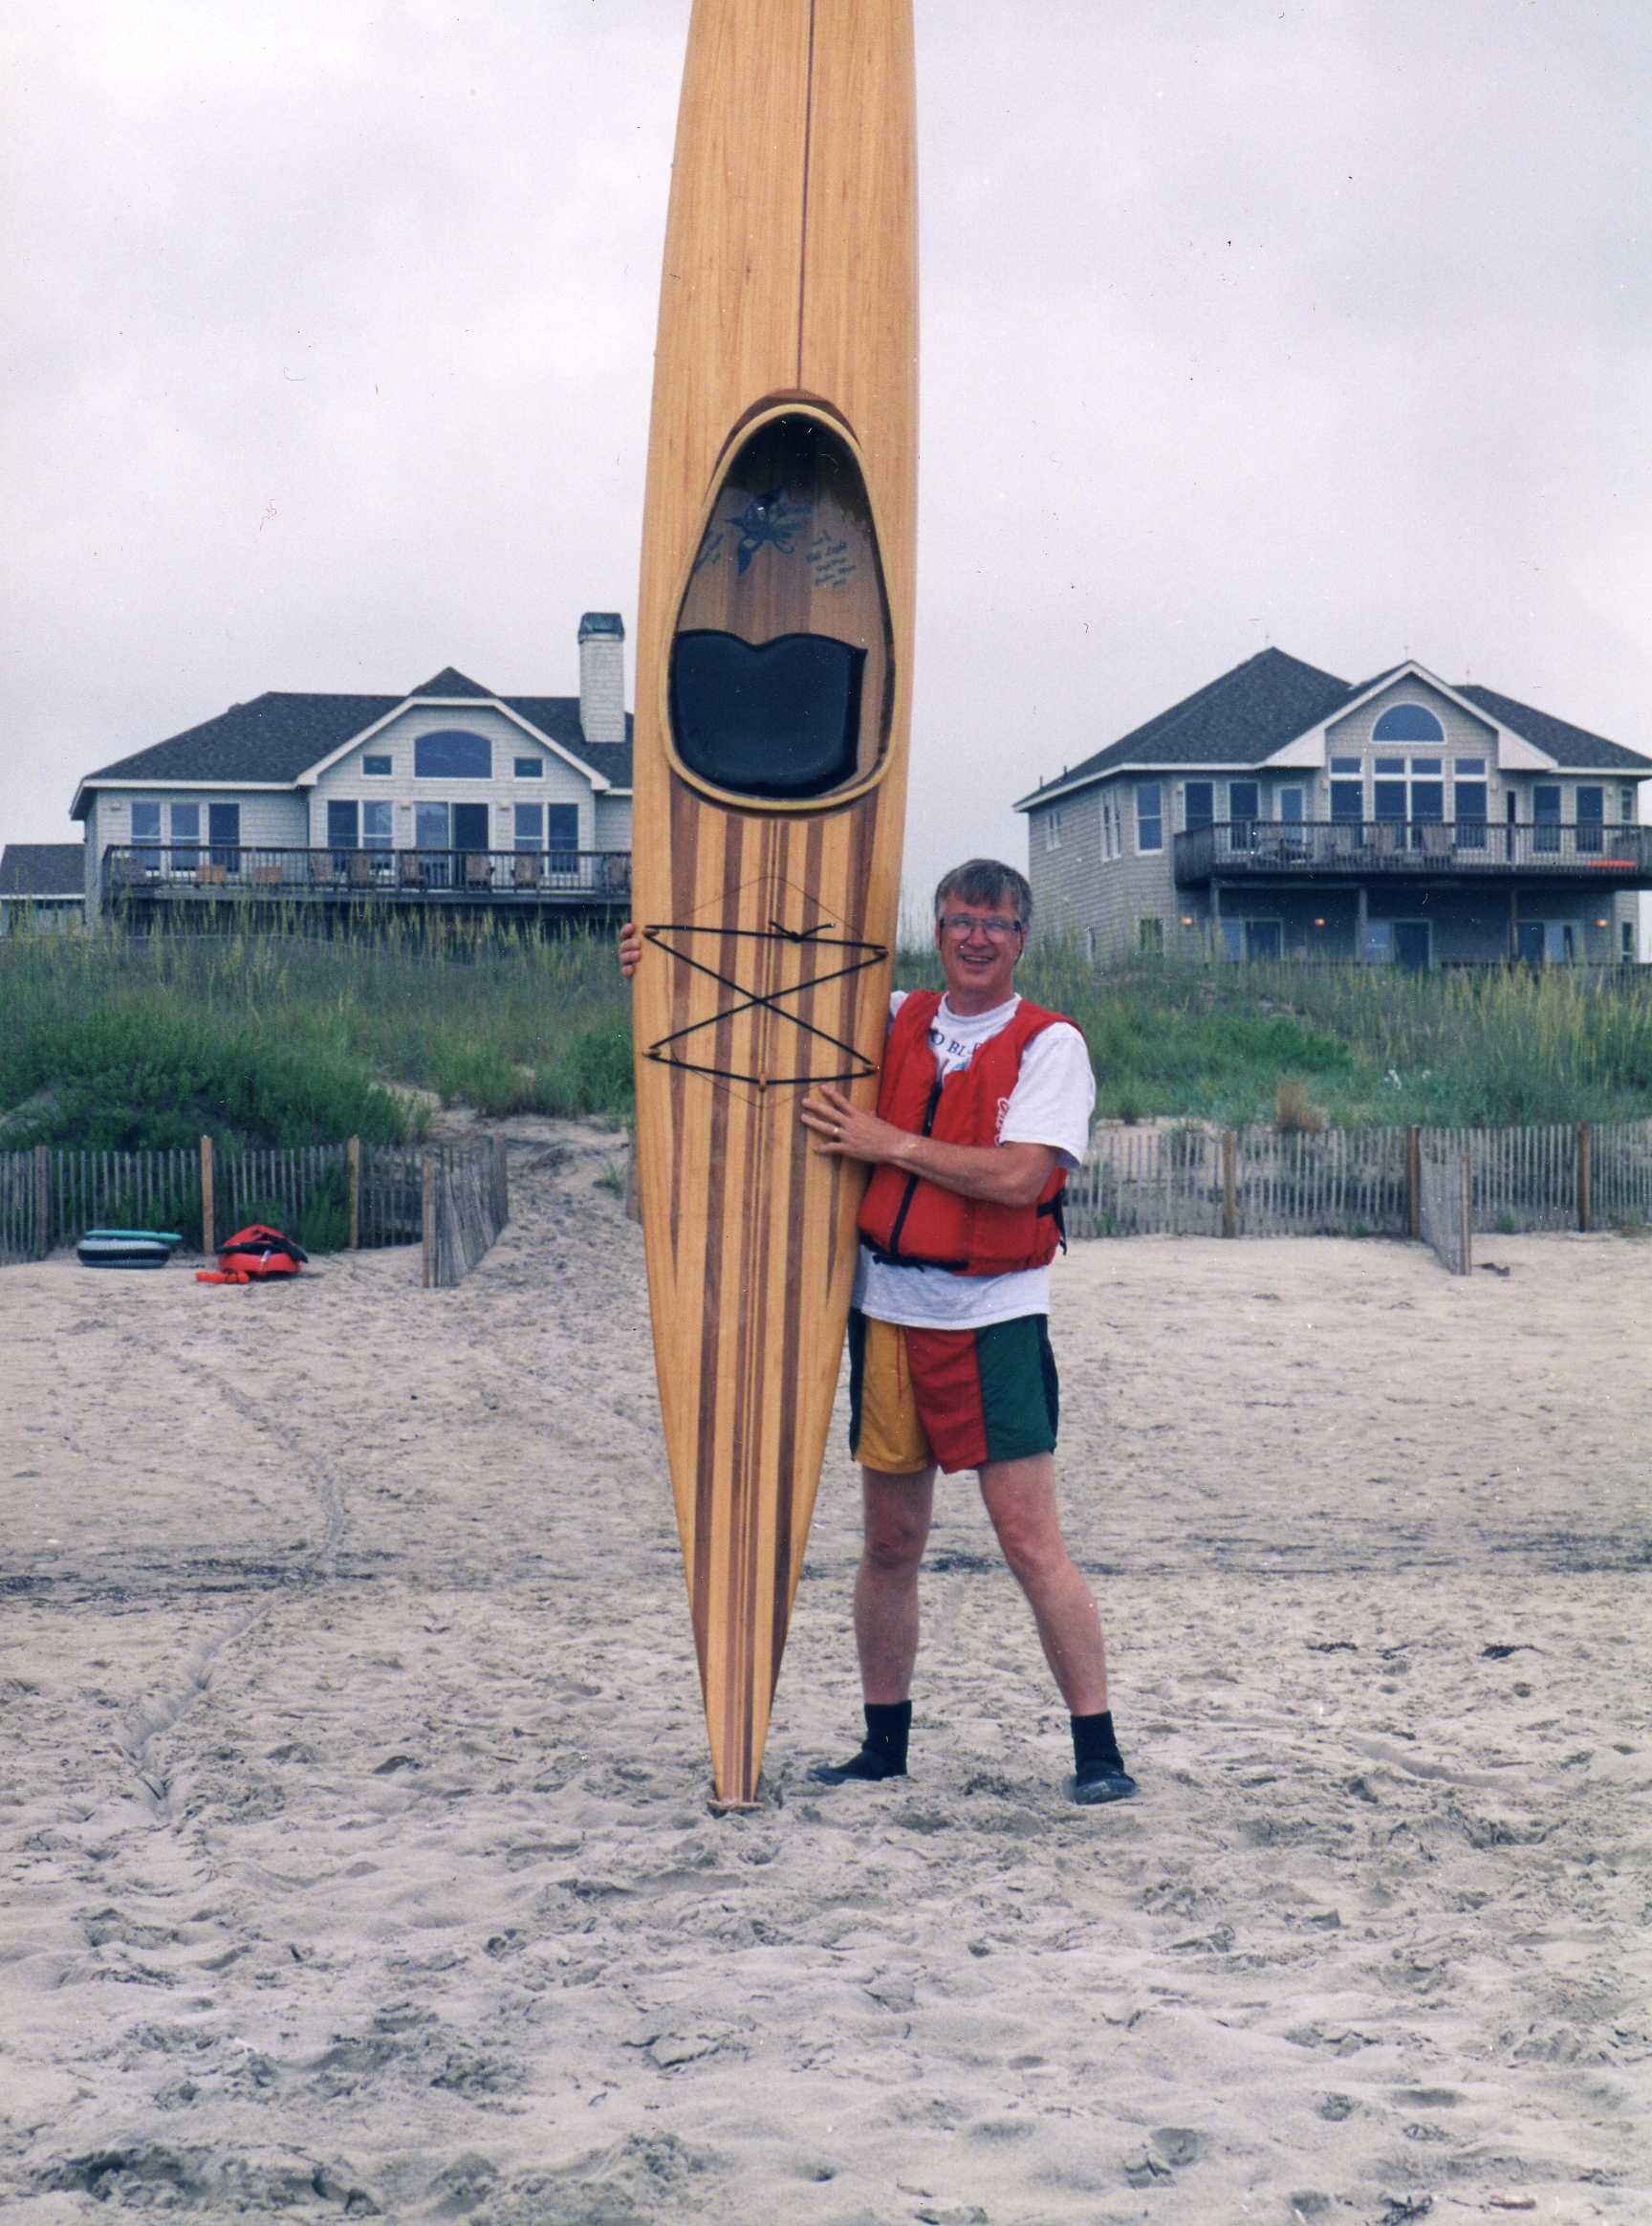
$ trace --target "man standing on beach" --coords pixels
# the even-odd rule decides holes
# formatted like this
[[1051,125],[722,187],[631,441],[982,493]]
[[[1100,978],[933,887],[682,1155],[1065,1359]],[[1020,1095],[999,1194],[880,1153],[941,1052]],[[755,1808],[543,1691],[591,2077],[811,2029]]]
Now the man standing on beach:
[[[935,938],[946,990],[894,994],[877,1113],[862,1111],[832,1084],[804,1098],[800,1116],[821,1153],[861,1160],[872,1171],[860,1217],[862,1240],[850,1316],[852,1449],[863,1471],[863,1545],[854,1597],[866,1732],[856,1756],[812,1772],[823,1783],[904,1778],[919,1633],[918,1575],[932,1518],[935,1474],[973,1469],[1002,1549],[1029,1602],[1051,1670],[1071,1713],[1076,1766],[1071,1795],[1083,1805],[1126,1799],[1138,1789],[1122,1764],[1109,1710],[1104,1648],[1095,1602],[1062,1539],[1055,1498],[1056,1373],[1047,1336],[1049,1265],[1060,1237],[1060,1186],[1085,1151],[1096,1088],[1083,1037],[1072,1023],[1019,997],[1012,986],[1032,912],[1025,878],[998,861],[974,860],[945,876],[935,894]],[[621,932],[620,964],[628,979],[641,958],[641,936],[630,925]]]

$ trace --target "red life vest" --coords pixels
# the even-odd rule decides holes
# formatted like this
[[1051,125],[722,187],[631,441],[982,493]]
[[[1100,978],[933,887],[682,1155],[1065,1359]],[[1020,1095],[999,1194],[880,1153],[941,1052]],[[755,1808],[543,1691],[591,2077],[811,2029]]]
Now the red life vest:
[[302,1248],[280,1233],[262,1225],[251,1225],[226,1239],[220,1250],[218,1271],[196,1271],[197,1282],[247,1284],[252,1281],[296,1276],[309,1256]]
[[[942,1266],[957,1273],[987,1277],[1045,1265],[1063,1242],[1060,1202],[1067,1172],[1057,1165],[1036,1201],[1016,1207],[968,1197],[887,1164],[873,1169],[859,1217],[859,1232],[876,1255],[891,1264]],[[909,993],[891,1022],[880,1083],[878,1115],[905,1130],[965,1146],[994,1146],[1028,1043],[1065,1017],[1022,1000],[1009,1024],[975,1051],[968,1066],[942,1080],[928,1033],[942,1000],[938,992]]]

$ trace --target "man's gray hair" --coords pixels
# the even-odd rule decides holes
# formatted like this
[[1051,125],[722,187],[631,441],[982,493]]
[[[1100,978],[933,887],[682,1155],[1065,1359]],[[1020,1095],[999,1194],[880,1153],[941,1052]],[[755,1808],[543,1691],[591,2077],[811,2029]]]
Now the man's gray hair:
[[940,919],[948,901],[954,899],[975,906],[1003,905],[1007,909],[1012,904],[1023,929],[1030,926],[1032,913],[1032,894],[1028,881],[1011,866],[991,859],[973,859],[946,874],[936,888],[934,903],[935,917]]

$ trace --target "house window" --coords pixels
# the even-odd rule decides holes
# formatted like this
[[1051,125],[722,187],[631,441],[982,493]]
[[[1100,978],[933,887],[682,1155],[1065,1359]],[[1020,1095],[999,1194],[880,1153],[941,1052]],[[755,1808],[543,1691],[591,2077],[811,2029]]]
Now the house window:
[[1305,789],[1299,785],[1289,785],[1281,788],[1279,792],[1279,818],[1282,822],[1299,824],[1305,819]]
[[1359,776],[1362,775],[1362,761],[1360,757],[1357,756],[1335,756],[1331,759],[1330,770],[1333,775],[1350,775]]
[[384,754],[365,754],[362,759],[361,770],[365,777],[390,777],[393,773],[393,758]]
[[389,850],[393,844],[393,805],[389,799],[370,799],[360,805],[361,824],[361,847],[371,850]]
[[1462,764],[1467,761],[1460,761],[1457,777],[1453,781],[1454,846],[1461,849],[1484,849],[1487,843],[1488,783],[1483,779],[1466,779],[1462,777]]
[[1139,853],[1162,852],[1163,845],[1163,792],[1161,783],[1156,781],[1136,783],[1137,848]]
[[1045,816],[1044,828],[1045,849],[1047,853],[1055,851],[1061,846],[1062,829],[1062,809],[1057,806],[1049,810]]
[[1276,961],[1282,956],[1282,923],[1276,919],[1237,919],[1225,916],[1221,923],[1224,956],[1229,960]]
[[1533,827],[1532,850],[1538,854],[1554,854],[1560,850],[1561,790],[1558,784],[1535,784],[1532,789]]
[[1228,785],[1229,841],[1233,850],[1250,850],[1253,844],[1255,823],[1260,816],[1260,785],[1254,780],[1231,781]]
[[517,803],[514,808],[514,846],[517,851],[540,851],[543,847],[543,830],[544,809],[542,805]]
[[1580,785],[1576,788],[1576,841],[1578,854],[1600,854],[1604,848],[1604,787],[1598,785]]
[[1372,731],[1372,741],[1377,742],[1402,742],[1444,743],[1444,730],[1439,720],[1422,705],[1413,703],[1395,704],[1380,714]]
[[1411,769],[1410,817],[1416,821],[1442,822],[1445,817],[1443,765],[1439,758],[1412,758]]
[[1403,778],[1381,775],[1382,761],[1379,761],[1379,776],[1373,782],[1374,817],[1380,822],[1402,822],[1406,817],[1406,783]]
[[1164,949],[1163,923],[1160,917],[1143,917],[1139,922],[1139,944],[1141,952],[1144,955],[1162,956]]
[[1621,962],[1626,964],[1633,963],[1636,957],[1634,923],[1626,919],[1620,922],[1620,954]]
[[1334,822],[1359,823],[1364,818],[1363,783],[1361,779],[1334,778],[1330,783],[1331,816]]
[[132,839],[135,845],[159,845],[162,840],[162,806],[157,802],[134,801],[131,808]]
[[240,807],[238,803],[212,802],[207,808],[208,840],[212,846],[211,862],[228,872],[238,870],[240,862],[238,848],[240,840]]
[[417,778],[485,779],[491,778],[491,744],[486,736],[460,730],[442,730],[419,736],[415,743],[415,775]]
[[327,805],[327,843],[331,850],[355,850],[359,845],[359,805],[355,799],[330,799]]
[[1277,920],[1247,919],[1245,923],[1246,958],[1252,961],[1278,961],[1282,955],[1282,923]]
[[[554,804],[546,807],[548,851],[576,855],[579,846],[578,807],[573,804]],[[564,858],[564,869],[572,870],[574,862],[573,855]]]
[[1637,823],[1637,790],[1633,783],[1621,783],[1619,789],[1619,819],[1622,824],[1631,825]]
[[543,779],[544,762],[541,756],[518,756],[513,761],[513,776],[517,779]]
[[1206,780],[1185,782],[1184,787],[1185,825],[1188,832],[1212,825],[1214,818],[1214,783]]
[[199,862],[197,853],[201,840],[201,808],[197,803],[173,803],[170,808],[170,837],[174,846],[169,862],[174,871],[193,871]]

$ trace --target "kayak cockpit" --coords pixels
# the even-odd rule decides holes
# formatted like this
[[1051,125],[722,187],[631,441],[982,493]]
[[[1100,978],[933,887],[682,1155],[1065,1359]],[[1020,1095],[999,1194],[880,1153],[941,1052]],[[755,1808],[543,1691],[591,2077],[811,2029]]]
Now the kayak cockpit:
[[894,684],[891,627],[877,537],[862,469],[847,436],[821,414],[792,404],[760,419],[734,448],[708,508],[673,633],[667,673],[666,729],[670,753],[684,775],[707,793],[760,805],[805,807],[839,800],[870,784],[883,763],[891,729]]

